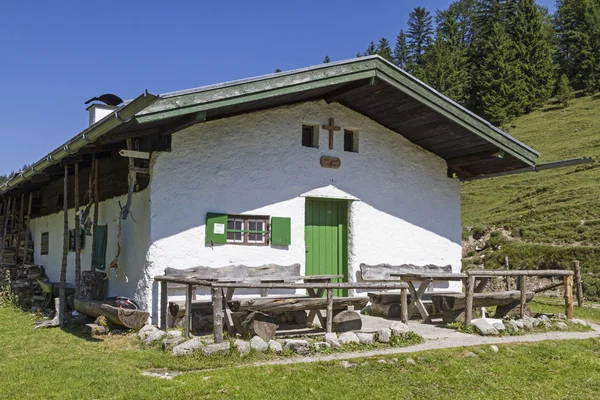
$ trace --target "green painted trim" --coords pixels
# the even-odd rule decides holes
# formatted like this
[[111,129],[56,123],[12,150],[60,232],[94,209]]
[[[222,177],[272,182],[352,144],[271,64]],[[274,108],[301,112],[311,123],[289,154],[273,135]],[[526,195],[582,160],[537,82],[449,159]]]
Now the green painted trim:
[[480,119],[423,83],[396,69],[381,62],[378,66],[377,77],[387,83],[397,88],[437,112],[485,140],[496,146],[500,149],[529,165],[533,166],[539,156],[538,153],[506,134],[501,133],[495,129],[489,124]]

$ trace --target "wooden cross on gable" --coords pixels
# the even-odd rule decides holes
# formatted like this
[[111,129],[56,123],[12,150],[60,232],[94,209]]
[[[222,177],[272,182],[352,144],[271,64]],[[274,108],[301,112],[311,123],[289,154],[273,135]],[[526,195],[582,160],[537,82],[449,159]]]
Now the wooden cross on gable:
[[335,131],[339,131],[342,129],[338,126],[335,126],[334,122],[334,118],[329,118],[329,125],[323,125],[322,128],[329,131],[329,149],[333,149],[334,137],[334,133]]

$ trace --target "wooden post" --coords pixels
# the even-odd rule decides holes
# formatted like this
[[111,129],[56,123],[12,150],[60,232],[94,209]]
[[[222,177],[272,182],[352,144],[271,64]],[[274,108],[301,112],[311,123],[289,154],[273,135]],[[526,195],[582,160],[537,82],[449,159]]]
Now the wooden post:
[[5,200],[4,213],[3,217],[4,221],[2,235],[2,241],[0,244],[0,265],[3,263],[4,259],[4,255],[6,244],[6,238],[8,222],[8,216],[11,204],[11,197],[8,197],[8,200]]
[[184,318],[184,335],[189,338],[191,335],[192,308],[192,298],[193,286],[190,284],[186,284],[186,296],[185,300],[186,312]]
[[522,319],[525,315],[527,303],[526,294],[526,277],[527,276],[523,275],[519,277],[520,295],[520,315]]
[[[223,340],[223,312],[222,293],[222,289],[218,287],[211,288],[211,292],[213,311],[213,325],[214,343],[221,343]],[[191,304],[190,307],[186,309],[186,314],[191,308]]]
[[408,319],[408,289],[401,289],[401,322],[406,323],[407,323]]
[[[166,330],[167,326],[167,319],[168,297],[168,283],[160,281],[160,316],[159,314],[160,321],[160,329]],[[188,312],[186,309],[186,313]]]
[[565,309],[565,313],[569,321],[573,318],[573,295],[572,291],[573,281],[573,275],[568,275],[570,276],[565,276],[564,283],[564,287]]
[[27,217],[27,221],[25,231],[24,247],[23,256],[23,263],[29,262],[28,261],[29,257],[29,253],[28,249],[29,245],[30,227],[30,224],[32,208],[33,192],[30,192],[29,197],[28,204]]
[[80,297],[81,284],[81,241],[80,228],[79,205],[79,163],[74,163],[74,199],[75,221],[75,227],[74,231],[75,235],[75,297],[78,298]]
[[67,260],[68,252],[68,166],[64,165],[64,174],[63,191],[64,195],[63,200],[64,228],[63,233],[63,251],[60,275],[59,290],[60,307],[59,314],[59,325],[62,327],[66,321],[66,294],[65,290],[66,284]]
[[21,195],[19,213],[19,218],[15,243],[15,261],[18,261],[19,250],[22,231],[24,227],[23,218],[24,218],[25,208],[25,193],[22,193]]
[[[507,275],[505,278],[506,283],[507,291],[510,291],[511,289],[511,277]],[[506,270],[510,270],[510,267],[509,258],[507,255],[505,258],[505,266]]]
[[12,209],[9,216],[10,220],[9,234],[8,239],[9,237],[9,248],[13,249],[14,245],[14,231],[16,208],[16,204],[17,200],[15,197],[12,202]]
[[467,280],[466,295],[465,319],[465,325],[470,325],[473,315],[473,296],[475,285],[475,276],[468,276]]
[[[99,212],[98,208],[99,202],[99,163],[97,159],[94,159],[93,163],[94,183],[94,193],[93,197],[94,201],[94,214],[93,219],[92,232],[93,232],[98,223],[98,218]],[[92,240],[92,254],[94,254],[95,240]],[[94,271],[96,267],[92,266],[91,270]]]
[[582,306],[584,301],[583,296],[583,287],[582,283],[581,270],[579,261],[575,260],[577,261],[574,261],[574,271],[575,275],[576,291],[578,303],[579,308],[580,307]]
[[331,334],[332,330],[333,310],[333,289],[329,288],[327,290],[327,299],[326,320],[326,332]]

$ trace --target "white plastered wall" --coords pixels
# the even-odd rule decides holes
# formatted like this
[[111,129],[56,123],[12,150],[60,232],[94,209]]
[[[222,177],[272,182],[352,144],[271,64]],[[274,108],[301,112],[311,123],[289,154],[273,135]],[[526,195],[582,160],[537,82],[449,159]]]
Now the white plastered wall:
[[[122,248],[119,262],[126,274],[127,280],[123,274],[116,274],[114,269],[110,270],[111,278],[107,284],[107,296],[124,296],[132,298],[140,302],[143,307],[147,309],[146,289],[146,256],[149,243],[150,222],[149,213],[149,189],[140,192],[134,193],[131,208],[131,217],[124,221],[122,227]],[[60,212],[31,220],[31,231],[34,244],[34,263],[44,266],[47,275],[51,281],[58,282],[60,278],[60,270],[62,261],[63,243],[63,212]],[[120,208],[118,202],[124,205],[126,201],[126,196],[120,196],[99,203],[99,225],[108,224],[108,237],[106,259],[107,266],[112,261],[116,254],[117,248],[117,221]],[[92,236],[86,236],[84,246],[81,252],[81,267],[82,271],[90,270],[91,258]],[[74,284],[75,270],[75,252],[68,252],[67,281]],[[49,232],[49,255],[41,255],[41,232]],[[75,228],[74,215],[75,209],[70,209],[68,213],[69,229]]]
[[[461,251],[460,193],[459,181],[446,177],[446,163],[440,158],[362,115],[337,104],[318,101],[241,115],[196,125],[173,135],[171,153],[162,153],[153,160],[151,195],[151,233],[147,275],[152,276],[163,274],[166,267],[182,269],[200,265],[214,267],[236,264],[255,266],[271,263],[286,265],[305,262],[304,225],[305,197],[326,197],[350,199],[349,228],[349,280],[355,280],[360,263],[425,264],[452,265],[454,271],[460,271]],[[292,243],[289,247],[222,245],[209,246],[205,244],[205,217],[207,212],[291,217]],[[334,150],[328,148],[328,132],[320,129],[319,148],[301,147],[301,129],[303,124],[321,126],[333,117],[342,130],[335,133]],[[359,131],[359,153],[343,152],[343,129]],[[342,161],[339,169],[321,168],[319,160],[324,155],[338,157]],[[157,315],[156,285],[153,286],[153,318]]]

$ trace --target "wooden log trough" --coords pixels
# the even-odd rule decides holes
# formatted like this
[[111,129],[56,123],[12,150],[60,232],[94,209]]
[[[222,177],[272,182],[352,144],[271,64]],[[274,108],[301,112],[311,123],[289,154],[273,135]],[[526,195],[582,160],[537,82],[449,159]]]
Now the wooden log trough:
[[107,304],[102,301],[96,300],[78,299],[74,299],[75,309],[79,312],[94,318],[101,316],[105,316],[111,323],[129,328],[136,328],[145,324],[149,317],[148,311],[126,309],[115,307]]

